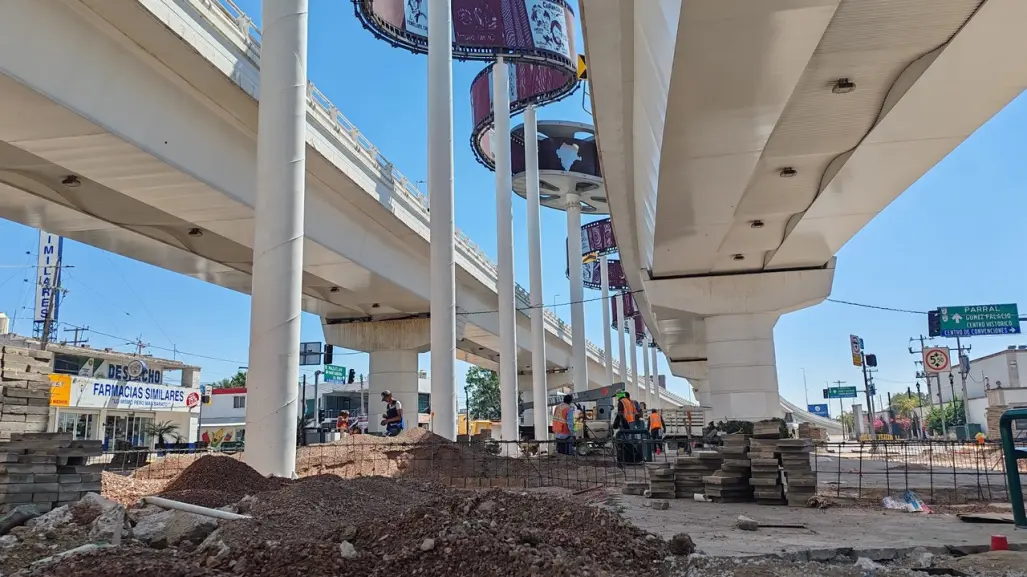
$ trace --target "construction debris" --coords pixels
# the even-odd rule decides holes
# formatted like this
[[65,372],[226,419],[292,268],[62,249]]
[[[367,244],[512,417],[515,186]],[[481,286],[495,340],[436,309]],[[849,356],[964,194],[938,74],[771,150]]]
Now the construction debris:
[[754,424],[754,438],[750,440],[750,450],[749,454],[752,476],[749,481],[754,490],[754,496],[758,504],[765,505],[781,505],[785,504],[784,488],[781,481],[779,454],[777,448],[779,440],[781,436],[779,423],[775,421],[763,421]]

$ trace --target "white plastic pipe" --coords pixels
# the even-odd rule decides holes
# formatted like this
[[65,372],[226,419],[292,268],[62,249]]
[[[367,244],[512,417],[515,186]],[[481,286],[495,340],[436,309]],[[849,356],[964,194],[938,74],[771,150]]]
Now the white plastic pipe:
[[245,457],[248,464],[264,475],[292,477],[295,467],[300,334],[304,227],[308,0],[264,0],[260,77],[259,117],[251,304],[248,392],[246,427],[249,432]]
[[615,294],[616,312],[616,336],[618,343],[619,379],[624,385],[624,390],[629,392],[627,377],[627,361],[623,330],[625,325],[624,318],[624,293]]
[[518,441],[517,380],[516,303],[513,255],[512,179],[510,151],[510,103],[508,65],[503,58],[498,57],[493,69],[493,105],[496,138],[494,138],[497,230],[498,276],[500,347],[499,369],[501,404],[501,432],[503,441]]
[[614,381],[613,358],[612,342],[610,329],[611,325],[609,295],[609,268],[608,257],[605,255],[600,258],[601,286],[602,320],[602,325],[604,328],[604,360],[606,375],[606,385],[612,385]]
[[581,220],[581,207],[579,194],[567,194],[567,227],[570,282],[570,298],[572,334],[572,363],[574,392],[582,392],[588,389],[584,304],[582,269]]
[[[544,318],[543,313],[543,291],[540,218],[540,188],[538,158],[537,115],[535,106],[528,106],[525,112],[524,132],[525,146],[527,214],[529,267],[531,337],[532,341],[532,396],[534,407],[546,407],[547,385]],[[532,410],[535,440],[545,441],[548,437],[548,418],[547,411],[540,409]]]
[[453,155],[452,37],[451,0],[431,0],[429,4],[428,57],[428,140],[427,147],[428,169],[427,179],[430,213],[430,277],[431,395],[433,412],[433,432],[449,440],[457,440],[457,400],[455,384],[456,322],[455,274],[454,180]]
[[649,337],[647,332],[642,345],[643,378],[641,383],[644,390],[644,401],[648,409],[652,409],[654,406],[652,401],[650,375],[650,356],[648,353],[648,349]]
[[651,362],[652,384],[655,395],[655,403],[657,410],[662,410],[663,406],[663,401],[661,396],[662,392],[659,381],[659,374],[657,361],[658,359],[656,347],[651,347],[650,350]]
[[214,509],[153,496],[147,496],[142,499],[145,503],[168,509],[180,510],[186,512],[214,518],[229,520],[239,520],[250,519],[250,516]]

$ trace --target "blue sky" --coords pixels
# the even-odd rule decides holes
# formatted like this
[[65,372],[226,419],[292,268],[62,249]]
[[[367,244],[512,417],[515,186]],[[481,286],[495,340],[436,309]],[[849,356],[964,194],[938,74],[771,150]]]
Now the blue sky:
[[[923,311],[937,306],[1015,302],[1027,309],[1027,252],[1021,249],[1027,202],[1023,189],[1027,176],[1027,99],[1021,96],[901,196],[839,252],[833,298],[888,307]],[[126,343],[138,337],[151,344],[150,354],[171,356],[203,366],[204,381],[229,376],[247,362],[249,297],[67,240],[65,251],[67,297],[60,313],[64,326],[90,326],[90,344],[130,350]],[[311,79],[412,182],[426,179],[426,58],[391,48],[362,29],[353,15],[351,2],[311,0],[309,66]],[[781,393],[801,405],[804,401],[803,368],[809,385],[810,402],[818,402],[825,381],[843,380],[855,385],[862,377],[848,357],[848,334],[858,333],[880,360],[879,391],[904,391],[915,371],[907,340],[926,331],[925,316],[826,303],[782,318],[775,332]],[[456,225],[495,258],[494,175],[476,162],[467,143],[471,127],[468,88],[481,63],[454,64]],[[29,333],[37,231],[0,220],[0,309],[16,319],[15,331]],[[569,301],[563,258],[566,228],[564,212],[542,210],[545,303]],[[516,276],[523,287],[528,285],[524,201],[514,197]],[[540,119],[589,121],[579,93],[539,111]],[[1027,340],[991,337],[971,339],[973,357]],[[601,308],[598,302],[586,304],[588,339],[602,345]],[[304,315],[302,340],[322,341],[319,319]],[[351,354],[335,361],[367,373],[367,354]],[[235,0],[242,9],[259,21],[260,0]],[[688,389],[684,380],[671,378],[670,387],[683,395]],[[554,310],[569,321],[569,306]],[[428,355],[422,355],[421,368],[428,368]],[[586,299],[599,294],[586,290]]]

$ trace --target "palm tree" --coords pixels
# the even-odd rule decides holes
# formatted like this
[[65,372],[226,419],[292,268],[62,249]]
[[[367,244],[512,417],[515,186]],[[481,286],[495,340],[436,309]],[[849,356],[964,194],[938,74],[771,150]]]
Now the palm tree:
[[180,441],[182,437],[178,432],[179,425],[170,421],[164,421],[162,422],[155,422],[147,424],[144,428],[146,434],[156,439],[156,444],[159,449],[163,449],[167,446],[165,437],[171,437],[176,443]]

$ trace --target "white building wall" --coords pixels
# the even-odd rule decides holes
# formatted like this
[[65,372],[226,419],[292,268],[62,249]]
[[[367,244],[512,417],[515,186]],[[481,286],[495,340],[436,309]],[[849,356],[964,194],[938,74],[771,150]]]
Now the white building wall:
[[[986,385],[991,388],[1014,388],[1027,386],[1027,369],[1021,377],[1020,367],[1027,367],[1027,350],[1006,350],[994,354],[971,360],[967,383],[968,397],[972,399],[986,397]],[[941,397],[944,402],[951,402],[951,388],[949,382],[949,371],[938,374],[941,385]],[[957,363],[953,368],[952,374],[956,396],[962,398],[962,385],[957,361],[953,352],[953,362]],[[932,376],[932,401],[938,403],[938,392]]]

